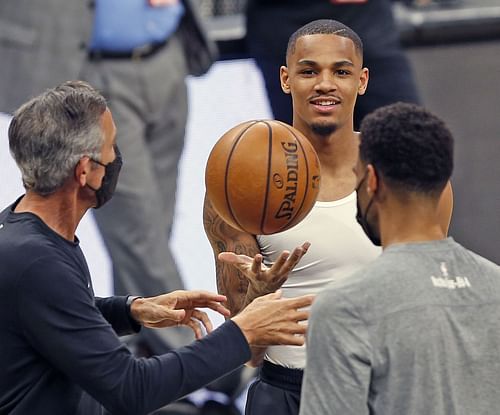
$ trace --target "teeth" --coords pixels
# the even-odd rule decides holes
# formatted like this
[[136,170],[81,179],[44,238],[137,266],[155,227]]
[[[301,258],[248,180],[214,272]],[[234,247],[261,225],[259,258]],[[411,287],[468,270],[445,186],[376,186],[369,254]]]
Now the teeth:
[[319,101],[315,103],[318,105],[325,106],[335,105],[337,103],[333,101]]

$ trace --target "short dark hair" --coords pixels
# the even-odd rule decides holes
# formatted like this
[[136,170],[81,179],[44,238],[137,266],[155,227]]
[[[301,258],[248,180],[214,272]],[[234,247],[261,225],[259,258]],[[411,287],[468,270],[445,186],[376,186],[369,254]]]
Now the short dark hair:
[[372,164],[381,175],[388,185],[398,190],[435,194],[440,193],[450,178],[453,170],[453,138],[452,134],[444,122],[429,111],[418,105],[398,102],[378,109],[364,118],[361,125],[360,146],[360,159],[366,164]]
[[352,29],[340,22],[332,19],[321,19],[319,20],[315,20],[301,27],[292,34],[289,39],[286,54],[287,58],[295,52],[296,43],[299,38],[307,35],[326,34],[336,35],[350,39],[354,44],[356,50],[362,58],[363,54],[363,44],[361,38]]

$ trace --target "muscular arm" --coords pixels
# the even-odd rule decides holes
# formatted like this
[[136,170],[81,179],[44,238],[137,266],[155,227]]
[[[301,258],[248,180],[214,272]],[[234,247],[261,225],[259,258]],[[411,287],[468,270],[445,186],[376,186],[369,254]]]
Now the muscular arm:
[[[233,315],[237,314],[256,298],[275,291],[285,282],[289,274],[309,248],[309,242],[305,242],[291,252],[284,250],[270,267],[262,264],[263,259],[256,239],[254,235],[234,229],[224,222],[215,211],[206,196],[204,207],[204,225],[206,233],[211,244],[215,255],[218,292],[227,296],[228,300],[226,305]],[[264,355],[265,349],[252,347],[252,358],[250,365],[255,366],[260,364]],[[220,256],[223,251],[225,257]]]
[[[229,225],[216,213],[207,197],[205,196],[203,216],[204,228],[213,250],[216,268],[216,273],[217,289],[220,294],[226,295],[227,299],[226,307],[231,311],[232,315],[236,315],[242,310],[252,301],[253,297],[248,291],[249,285],[248,279],[239,271],[233,266],[218,260],[218,254],[227,251],[232,251],[238,254],[242,254],[253,257],[260,252],[255,236],[238,230]],[[265,353],[266,347],[251,346],[252,359],[247,363],[251,366],[256,367],[261,364]]]
[[218,254],[225,251],[232,251],[238,254],[242,254],[253,257],[260,252],[255,236],[238,230],[229,225],[216,213],[207,197],[205,197],[203,216],[204,228],[213,250],[215,259],[217,288],[219,293],[227,296],[227,302],[225,305],[231,312],[233,316],[238,313],[252,300],[247,295],[249,283],[246,277],[232,265],[224,263],[218,260]]

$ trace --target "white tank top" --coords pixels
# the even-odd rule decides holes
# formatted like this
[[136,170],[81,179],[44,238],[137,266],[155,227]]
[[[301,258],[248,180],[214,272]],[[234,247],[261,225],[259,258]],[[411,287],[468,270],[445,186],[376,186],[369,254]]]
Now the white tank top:
[[[339,200],[328,202],[316,202],[313,208],[306,218],[294,227],[281,233],[270,235],[258,235],[257,240],[266,265],[272,264],[283,250],[291,251],[296,247],[307,241],[311,243],[309,250],[292,272],[282,287],[284,297],[290,298],[308,294],[316,294],[323,290],[330,282],[340,280],[347,277],[359,268],[377,257],[381,252],[381,248],[374,246],[369,240],[356,220],[356,193],[354,192],[346,197]],[[272,346],[267,349],[265,359],[275,364],[291,368],[305,368],[306,354],[305,346]]]

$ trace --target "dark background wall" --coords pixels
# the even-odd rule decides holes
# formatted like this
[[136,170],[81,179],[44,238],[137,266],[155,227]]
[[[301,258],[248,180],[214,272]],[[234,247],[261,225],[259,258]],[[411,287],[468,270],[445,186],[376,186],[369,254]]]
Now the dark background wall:
[[455,194],[455,202],[450,234],[458,241],[495,262],[500,264],[500,85],[499,81],[500,69],[500,39],[496,40],[410,48],[406,50],[413,66],[415,76],[425,105],[440,116],[447,122],[455,136],[455,168],[452,180]]

